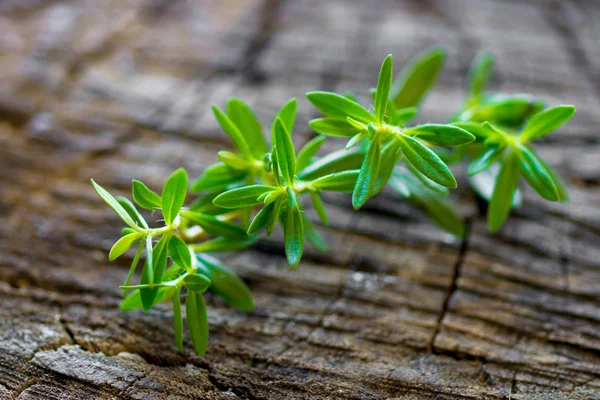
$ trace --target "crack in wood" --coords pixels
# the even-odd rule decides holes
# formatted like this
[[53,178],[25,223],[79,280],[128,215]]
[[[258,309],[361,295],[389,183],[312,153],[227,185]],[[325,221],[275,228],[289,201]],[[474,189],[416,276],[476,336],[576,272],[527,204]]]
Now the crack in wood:
[[472,222],[471,218],[465,218],[465,229],[457,259],[453,269],[453,273],[450,285],[447,293],[445,297],[438,317],[436,323],[436,327],[429,343],[429,351],[435,354],[437,350],[435,344],[435,340],[440,332],[444,317],[448,311],[451,298],[458,288],[458,281],[460,278],[461,268],[466,258],[466,255],[469,249],[469,238],[471,234],[471,226]]

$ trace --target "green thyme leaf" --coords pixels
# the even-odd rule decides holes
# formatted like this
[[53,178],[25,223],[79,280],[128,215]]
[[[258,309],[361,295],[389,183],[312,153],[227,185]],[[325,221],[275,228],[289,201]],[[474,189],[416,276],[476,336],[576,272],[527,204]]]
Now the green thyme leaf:
[[274,203],[274,208],[268,220],[266,227],[267,235],[270,236],[274,229],[281,214],[281,213],[285,199],[284,197],[279,197]]
[[140,228],[136,225],[134,221],[124,208],[122,207],[114,197],[92,179],[91,180],[92,184],[96,192],[113,210],[129,227],[135,230],[140,230]]
[[405,175],[411,178],[411,182],[415,182],[415,180],[421,183],[421,186],[428,190],[439,194],[445,196],[449,194],[449,189],[446,187],[435,182],[428,178],[424,175],[410,163],[405,163],[406,170],[408,170]]
[[306,96],[311,103],[324,114],[330,117],[343,119],[349,116],[359,121],[368,123],[371,122],[376,122],[376,117],[359,104],[335,93],[319,91],[306,93]]
[[213,257],[200,253],[197,257],[199,262],[198,265],[198,271],[210,278],[211,282],[210,290],[222,297],[228,304],[242,311],[250,311],[254,309],[254,302],[250,290],[243,280],[219,260]]
[[295,194],[292,189],[288,187],[288,205],[284,222],[284,236],[285,248],[288,264],[294,269],[297,267],[301,259],[304,248],[304,232],[302,214],[298,203]]
[[350,137],[356,134],[357,129],[345,119],[339,118],[317,118],[319,119],[314,119],[309,122],[309,127],[316,132],[324,135],[338,137]]
[[233,236],[245,236],[246,234],[245,230],[234,224],[221,220],[215,216],[199,213],[188,211],[182,211],[182,217],[191,221],[201,227],[205,231],[214,236],[222,236],[226,237]]
[[264,185],[251,185],[230,190],[221,194],[214,199],[213,203],[219,207],[231,209],[240,208],[256,205],[262,202],[256,199],[264,193],[273,191],[277,189],[276,187]]
[[158,194],[151,190],[142,182],[137,180],[132,180],[132,195],[135,202],[141,207],[145,209],[152,210],[161,208],[162,204],[161,198]]
[[192,291],[188,291],[186,299],[186,315],[188,323],[188,328],[193,345],[199,356],[204,356],[207,348],[209,332],[208,321],[206,310],[206,305],[202,294]]
[[348,151],[341,149],[342,150],[335,151],[317,160],[307,167],[299,174],[299,178],[303,180],[310,180],[315,179],[321,176],[327,175],[332,173],[355,169],[360,169],[365,154],[361,151]]
[[162,212],[167,225],[172,225],[180,210],[184,203],[186,197],[188,186],[188,178],[186,170],[182,168],[180,168],[171,175],[167,180],[162,191]]
[[168,243],[168,250],[174,262],[178,265],[183,268],[188,269],[192,268],[192,261],[190,251],[187,244],[183,240],[177,236],[172,236]]
[[262,208],[257,214],[250,225],[247,232],[250,236],[257,233],[266,226],[273,211],[275,207],[275,202],[271,202]]
[[[165,269],[166,269],[168,258],[168,245],[171,235],[167,234],[161,237],[161,238],[152,250],[152,256],[153,278],[152,282],[157,283],[162,282]],[[159,292],[159,288],[151,288],[143,290],[146,292],[143,296],[147,296],[147,301],[151,303],[155,303]],[[144,281],[148,281],[147,277]]]
[[207,277],[202,274],[191,274],[184,277],[183,280],[184,285],[190,290],[194,292],[201,293],[205,292],[211,284],[211,280]]
[[[152,238],[150,235],[146,237],[146,261],[144,267],[142,271],[141,282],[142,285],[150,285],[154,284],[154,276],[153,253]],[[141,298],[144,311],[149,311],[153,307],[156,294],[154,290],[156,288],[141,288],[140,291]]]
[[407,107],[400,109],[396,110],[394,114],[390,120],[390,125],[403,126],[407,122],[413,119],[416,115],[418,111],[418,107]]
[[351,170],[349,171],[344,171],[335,173],[318,178],[311,183],[312,187],[322,190],[341,192],[352,192],[359,176],[359,170]]
[[503,153],[504,148],[488,148],[482,155],[476,159],[469,165],[468,170],[468,175],[472,176],[480,172],[489,168],[493,164],[500,159]]
[[388,100],[392,83],[392,55],[388,54],[382,63],[380,70],[374,103],[375,111],[375,115],[379,123],[383,123],[386,110],[388,104]]
[[212,110],[218,122],[224,131],[229,137],[232,141],[237,149],[244,155],[250,157],[252,156],[249,145],[246,141],[244,137],[236,125],[220,108],[213,104],[212,106]]
[[445,146],[458,146],[473,142],[475,140],[475,136],[465,130],[453,125],[435,124],[427,124],[410,127],[403,130],[406,134],[418,136],[419,139],[435,144]]
[[471,102],[475,104],[478,103],[488,83],[489,82],[495,59],[490,53],[484,52],[478,57],[469,70],[468,83],[469,81],[469,97]]
[[[490,166],[490,168],[472,176],[468,176],[468,181],[470,185],[481,198],[489,202],[491,201],[495,183],[499,172],[500,166],[498,162]],[[522,195],[521,191],[518,187],[514,193],[511,206],[513,209],[518,208],[522,205]]]
[[510,152],[503,162],[499,173],[496,180],[488,211],[488,226],[491,232],[498,230],[504,223],[510,211],[514,193],[518,186],[519,176],[519,160],[516,153]]
[[173,305],[174,323],[175,343],[179,351],[183,351],[183,321],[181,309],[180,290],[179,288],[176,293],[172,299]]
[[289,133],[286,129],[283,122],[280,118],[277,118],[275,122],[274,131],[276,146],[277,164],[285,182],[289,185],[293,185],[296,168],[296,159],[294,146]]
[[296,162],[296,173],[299,173],[311,163],[312,159],[320,148],[327,137],[319,135],[308,142],[300,149]]
[[143,237],[141,233],[132,233],[124,236],[119,239],[112,247],[109,254],[109,260],[112,261],[119,257],[129,249],[135,242],[139,241]]
[[324,238],[318,231],[310,220],[302,213],[303,223],[303,227],[306,239],[319,251],[325,253],[327,252],[327,245]]
[[445,59],[445,52],[442,48],[434,47],[420,54],[411,61],[395,78],[391,88],[390,97],[398,109],[415,106],[419,104],[436,81]]
[[346,150],[349,150],[362,140],[368,137],[368,133],[366,132],[361,132],[352,137],[348,142],[345,147]]
[[191,190],[194,192],[213,190],[218,190],[223,188],[226,186],[237,183],[245,179],[247,175],[247,171],[236,170],[222,163],[217,163],[206,168],[203,174],[192,186]]
[[571,105],[559,105],[540,112],[532,116],[527,123],[522,132],[520,139],[525,142],[538,139],[557,129],[571,118],[575,112],[575,107]]
[[263,155],[269,151],[268,146],[263,133],[261,125],[255,114],[248,105],[238,98],[232,98],[227,101],[226,112],[231,120],[239,130],[247,143],[249,144],[250,150],[255,159],[261,159]]
[[118,197],[117,200],[120,205],[124,208],[134,221],[138,225],[146,229],[148,228],[148,224],[131,201],[124,197]]
[[544,198],[551,201],[559,201],[559,193],[552,176],[546,168],[545,164],[541,161],[534,151],[523,145],[518,147],[518,153],[522,175],[534,190]]
[[279,111],[275,118],[273,122],[272,129],[272,145],[276,144],[276,140],[274,138],[274,133],[275,125],[277,118],[280,118],[289,135],[293,133],[297,107],[297,101],[295,98],[291,98]]
[[386,185],[390,178],[398,158],[399,152],[399,144],[397,140],[393,140],[387,143],[381,153],[380,169],[377,175],[377,178],[370,196],[374,196],[380,192]]
[[238,170],[247,170],[249,165],[245,159],[238,155],[232,152],[228,151],[219,151],[218,154],[219,159],[225,164],[231,168]]
[[371,140],[369,146],[366,157],[364,158],[356,183],[353,190],[352,201],[353,208],[357,210],[365,203],[370,196],[376,182],[380,166],[381,147],[379,138],[375,136],[374,140]]
[[209,240],[199,244],[192,245],[193,250],[197,252],[225,252],[241,250],[252,245],[258,241],[258,237],[248,236],[244,236],[242,237],[229,237],[227,238],[221,237]]
[[450,188],[456,188],[457,184],[455,179],[451,172],[448,168],[434,152],[415,139],[409,136],[403,135],[399,140],[400,146],[405,157],[413,166],[427,177],[437,183]]
[[328,226],[328,217],[324,206],[322,201],[320,197],[317,193],[311,191],[310,194],[313,206],[317,214],[322,222],[324,226]]

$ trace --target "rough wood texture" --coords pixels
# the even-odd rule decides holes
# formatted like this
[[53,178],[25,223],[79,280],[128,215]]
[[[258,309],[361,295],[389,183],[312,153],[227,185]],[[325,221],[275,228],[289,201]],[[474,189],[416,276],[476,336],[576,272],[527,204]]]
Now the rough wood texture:
[[[598,133],[600,102],[599,2],[576,1],[420,0],[406,1],[220,1],[195,3],[180,1],[69,1],[8,0],[0,3],[0,281],[0,397],[8,399],[301,399],[312,398],[353,399],[600,399],[600,145]],[[577,118],[539,145],[540,150],[569,182],[572,200],[568,205],[550,204],[527,192],[525,206],[514,214],[500,234],[489,234],[471,191],[463,188],[453,193],[471,226],[464,243],[442,232],[391,192],[385,192],[355,214],[347,197],[328,197],[333,225],[325,231],[332,252],[324,256],[310,249],[296,273],[286,269],[280,236],[263,242],[250,251],[225,257],[248,282],[256,298],[257,310],[247,314],[228,309],[218,298],[209,297],[211,333],[209,354],[200,360],[187,341],[184,353],[178,353],[172,341],[171,310],[162,306],[149,313],[120,313],[118,285],[126,274],[128,259],[109,264],[106,253],[119,233],[119,221],[92,191],[90,176],[114,192],[127,192],[132,178],[140,178],[157,188],[174,168],[185,165],[194,176],[215,159],[216,150],[230,145],[210,115],[209,105],[234,94],[252,103],[266,124],[284,99],[300,97],[300,115],[295,140],[300,144],[310,136],[305,122],[316,113],[302,97],[307,89],[354,90],[365,99],[384,55],[393,52],[396,68],[433,43],[447,47],[448,61],[440,82],[425,104],[422,120],[442,120],[462,102],[467,65],[481,48],[496,53],[498,61],[492,89],[510,92],[532,92],[554,103],[576,103]]]

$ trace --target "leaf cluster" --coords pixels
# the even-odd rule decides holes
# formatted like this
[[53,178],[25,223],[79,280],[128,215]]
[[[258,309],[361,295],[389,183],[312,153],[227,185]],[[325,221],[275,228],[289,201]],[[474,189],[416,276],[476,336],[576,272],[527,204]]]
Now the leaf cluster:
[[[486,92],[494,60],[487,52],[475,61],[469,72],[468,94],[461,109],[444,123],[413,123],[421,104],[440,74],[445,58],[445,50],[435,47],[419,55],[394,77],[391,54],[384,59],[368,105],[362,104],[354,94],[313,91],[306,94],[307,100],[324,115],[310,121],[309,126],[317,135],[297,150],[293,138],[297,107],[297,100],[292,98],[280,108],[267,131],[249,106],[238,98],[229,98],[224,110],[213,104],[212,110],[219,125],[232,141],[235,149],[218,152],[219,161],[207,168],[191,186],[191,192],[202,193],[187,207],[188,178],[185,170],[179,169],[168,178],[160,195],[139,181],[133,181],[132,195],[135,204],[125,198],[116,199],[92,180],[95,190],[126,224],[121,237],[109,252],[110,261],[122,256],[130,247],[138,246],[122,290],[132,292],[123,300],[123,310],[141,308],[147,311],[159,302],[173,302],[175,341],[180,350],[183,345],[183,320],[180,300],[183,288],[188,293],[185,304],[188,330],[195,349],[201,356],[206,351],[208,332],[206,307],[202,293],[210,289],[238,309],[251,310],[254,304],[247,286],[227,266],[205,253],[241,250],[253,244],[262,230],[269,236],[281,225],[287,262],[296,269],[302,257],[306,241],[322,252],[328,250],[324,238],[305,214],[306,207],[312,207],[325,227],[330,222],[322,196],[327,191],[351,194],[352,207],[357,210],[387,186],[422,210],[443,229],[457,236],[464,235],[464,222],[448,199],[449,189],[457,187],[457,181],[449,166],[463,160],[468,161],[468,181],[478,194],[489,201],[488,222],[490,230],[495,231],[503,225],[511,209],[520,205],[522,197],[519,187],[521,177],[542,197],[551,201],[567,201],[567,190],[558,175],[533,149],[532,143],[559,128],[573,116],[576,107],[564,105],[547,108],[544,102],[525,95],[503,95]],[[151,229],[134,204],[148,211],[162,213],[165,225]],[[346,147],[318,156],[320,148],[329,137],[347,139]],[[129,284],[145,252],[140,284]]]

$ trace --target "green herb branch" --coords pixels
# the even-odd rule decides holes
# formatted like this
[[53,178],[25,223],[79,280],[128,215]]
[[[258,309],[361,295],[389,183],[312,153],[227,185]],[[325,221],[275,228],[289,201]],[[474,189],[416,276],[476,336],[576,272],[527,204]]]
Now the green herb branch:
[[[260,230],[270,236],[278,224],[282,227],[287,261],[292,268],[299,266],[306,240],[320,251],[327,251],[325,241],[303,210],[311,205],[325,227],[330,221],[321,196],[326,191],[350,193],[353,208],[358,209],[387,186],[421,209],[443,229],[457,236],[464,235],[464,223],[448,199],[449,188],[457,188],[457,182],[449,166],[463,160],[468,161],[468,182],[480,196],[489,201],[488,224],[491,231],[499,230],[513,208],[521,204],[520,177],[539,194],[549,201],[567,201],[567,191],[559,176],[533,149],[532,143],[560,127],[573,116],[576,107],[568,105],[545,108],[545,103],[526,95],[487,94],[486,89],[495,59],[486,53],[476,60],[469,71],[468,95],[462,107],[444,123],[410,124],[419,111],[419,106],[436,81],[444,62],[446,52],[438,47],[420,54],[393,79],[392,55],[388,55],[381,65],[376,88],[371,90],[372,106],[363,106],[352,92],[341,94],[319,91],[307,92],[307,99],[325,116],[310,121],[309,126],[318,134],[297,151],[292,139],[298,102],[294,98],[284,104],[274,117],[268,136],[251,108],[240,99],[229,98],[224,111],[214,104],[212,109],[218,123],[234,144],[235,151],[223,150],[218,153],[219,162],[209,166],[191,186],[191,191],[203,194],[185,207],[189,177],[184,169],[177,170],[167,180],[160,195],[135,179],[132,184],[133,203],[124,197],[116,199],[92,180],[96,192],[126,224],[121,237],[110,250],[109,260],[115,260],[136,244],[137,249],[122,289],[125,297],[120,308],[124,310],[141,308],[146,312],[160,302],[173,302],[175,343],[182,351],[183,341],[182,290],[186,289],[186,312],[189,335],[197,353],[203,355],[207,348],[208,322],[203,293],[210,289],[238,310],[251,311],[254,305],[249,289],[233,271],[208,253],[241,250],[257,242]],[[346,147],[318,157],[317,153],[328,136],[348,139]],[[162,213],[164,225],[152,229],[135,206]],[[145,252],[139,285],[130,284]]]

